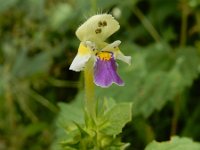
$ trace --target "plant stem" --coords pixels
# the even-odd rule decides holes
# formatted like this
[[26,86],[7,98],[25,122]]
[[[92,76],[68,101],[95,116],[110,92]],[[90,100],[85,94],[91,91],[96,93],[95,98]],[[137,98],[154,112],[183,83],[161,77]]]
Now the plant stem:
[[89,61],[85,68],[84,72],[85,88],[85,108],[86,110],[89,114],[90,115],[93,117],[95,117],[95,105],[96,107],[94,96],[95,95],[94,92],[93,74],[93,65],[92,61]]
[[[7,118],[8,120],[10,129],[14,129],[15,125],[16,127],[16,122],[15,109],[14,102],[11,89],[10,82],[9,84],[10,80],[9,82],[10,79],[8,79],[8,83],[6,83],[4,88],[5,90],[5,94],[6,108],[8,112],[8,118]],[[10,65],[5,65],[5,69],[4,72],[5,76],[10,77],[9,74],[10,69]]]
[[[180,4],[181,6],[182,14],[181,25],[180,42],[180,47],[184,47],[186,45],[187,37],[187,23],[189,12],[188,4],[187,0],[181,0]],[[182,101],[181,95],[179,92],[178,94],[175,98],[174,103],[174,112],[172,120],[171,129],[171,136],[176,134],[177,130],[177,126],[181,107],[181,99]]]
[[179,94],[175,97],[174,106],[174,113],[172,118],[171,131],[171,136],[175,135],[177,131],[178,118],[179,118],[180,110],[181,100],[181,96]]
[[17,117],[15,107],[15,105],[11,88],[10,81],[10,64],[5,64],[4,73],[3,71],[6,81],[7,79],[7,83],[4,85],[5,93],[5,108],[7,112],[7,119],[5,124],[7,129],[8,129],[10,139],[9,140],[10,144],[8,148],[8,150],[13,150],[18,149],[18,144],[16,144],[16,134],[15,134],[17,126]]
[[142,23],[143,25],[153,38],[156,42],[160,42],[160,38],[161,40],[160,36],[154,27],[151,23],[140,10],[139,8],[135,7],[133,8],[135,9],[132,9],[133,12],[138,18]]
[[189,10],[188,5],[186,0],[182,0],[181,3],[182,14],[181,19],[181,26],[180,41],[180,47],[184,47],[185,43],[186,45],[187,35],[187,23],[189,12]]
[[155,140],[155,135],[153,129],[150,125],[146,123],[145,129],[146,135],[146,143],[148,143],[152,141],[154,138]]

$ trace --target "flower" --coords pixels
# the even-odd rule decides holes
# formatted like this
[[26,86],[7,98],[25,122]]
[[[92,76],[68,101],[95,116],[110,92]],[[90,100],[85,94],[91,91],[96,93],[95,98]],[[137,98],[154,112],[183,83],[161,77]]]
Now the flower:
[[120,51],[119,46],[122,42],[118,40],[110,44],[104,42],[107,38],[119,29],[119,25],[118,23],[111,15],[107,14],[101,14],[99,15],[95,15],[88,19],[85,23],[80,26],[76,32],[77,37],[81,40],[81,42],[78,49],[78,52],[72,63],[70,67],[70,70],[79,71],[84,70],[84,67],[86,67],[90,59],[92,61],[94,69],[94,83],[99,86],[103,87],[107,87],[115,83],[120,86],[124,85],[124,83],[117,73],[117,66],[116,59],[122,60],[130,65],[131,60],[131,56],[126,56]]

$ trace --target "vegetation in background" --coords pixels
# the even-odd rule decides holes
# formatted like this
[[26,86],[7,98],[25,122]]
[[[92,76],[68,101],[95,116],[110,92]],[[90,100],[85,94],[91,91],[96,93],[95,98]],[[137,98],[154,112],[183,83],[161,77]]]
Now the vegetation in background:
[[[199,150],[200,129],[199,124],[200,108],[199,81],[200,59],[199,53],[200,51],[200,3],[198,0],[170,0],[166,1],[160,0],[108,0],[56,0],[0,0],[0,105],[0,149],[5,150],[38,150],[47,149],[58,150],[60,139],[65,138],[65,132],[62,127],[66,127],[67,122],[75,118],[80,121],[80,112],[82,112],[81,103],[83,95],[83,87],[82,74],[69,71],[68,69],[77,51],[79,42],[75,36],[75,31],[78,26],[85,21],[84,16],[87,18],[98,12],[107,12],[112,14],[119,21],[121,26],[120,30],[108,40],[119,39],[122,41],[121,49],[124,53],[132,55],[132,66],[129,67],[119,62],[120,68],[119,72],[126,84],[124,88],[113,86],[107,90],[96,88],[96,93],[99,98],[103,95],[109,101],[111,97],[117,102],[133,102],[133,107],[132,111],[133,115],[132,121],[123,128],[122,137],[122,141],[131,145],[126,149],[135,150],[141,150],[146,148],[146,150],[157,149],[161,150],[174,144],[177,145],[186,145],[195,150]],[[171,142],[160,142],[172,139]],[[179,136],[171,139],[173,135]]]

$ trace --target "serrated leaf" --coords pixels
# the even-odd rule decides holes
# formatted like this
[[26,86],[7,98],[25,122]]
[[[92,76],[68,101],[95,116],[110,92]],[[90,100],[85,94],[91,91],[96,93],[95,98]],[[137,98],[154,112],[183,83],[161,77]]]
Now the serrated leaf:
[[116,101],[115,103],[114,99],[110,98],[109,99],[105,98],[104,100],[98,100],[97,103],[97,108],[96,113],[97,111],[97,116],[102,116],[113,107],[116,105]]
[[125,125],[127,122],[131,121],[132,115],[132,107],[131,103],[120,103],[118,104],[117,104],[113,107],[106,113],[104,117],[107,122],[106,122],[107,124],[102,130],[105,134],[110,135],[116,135],[120,133],[121,133],[122,129]]
[[72,104],[60,103],[59,102],[60,112],[58,116],[58,120],[57,118],[58,125],[70,131],[75,129],[78,127],[73,123],[76,122],[78,124],[83,124],[84,122],[83,112],[82,107],[75,103]]
[[146,150],[200,150],[200,143],[195,142],[193,141],[189,138],[182,137],[184,138],[176,137],[171,137],[173,138],[169,141],[163,142],[158,142],[154,141],[149,144],[145,149]]

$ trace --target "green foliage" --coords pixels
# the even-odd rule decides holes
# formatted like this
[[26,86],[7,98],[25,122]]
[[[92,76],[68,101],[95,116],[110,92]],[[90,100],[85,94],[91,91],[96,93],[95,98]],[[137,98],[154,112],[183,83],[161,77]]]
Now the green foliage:
[[127,103],[122,104],[121,103],[117,104],[117,105],[113,107],[108,111],[107,112],[104,117],[105,117],[105,120],[109,120],[108,121],[107,125],[104,125],[103,132],[105,132],[107,134],[116,136],[117,135],[122,132],[122,128],[124,127],[127,122],[131,121],[131,114],[130,109],[131,111],[131,105],[129,103],[125,104]]
[[200,143],[195,142],[188,138],[172,137],[170,141],[164,142],[158,142],[154,141],[148,145],[145,149],[146,150],[184,150],[182,149],[187,150],[199,150],[200,148]]
[[10,7],[16,4],[18,0],[8,0],[6,1],[2,0],[0,1],[1,5],[0,8],[0,12],[2,12],[9,8]]
[[[121,103],[117,104],[111,99],[105,99],[104,101],[99,103],[96,110],[97,114],[97,118],[92,118],[85,110],[85,120],[83,123],[83,111],[80,106],[74,103],[70,105],[65,104],[61,102],[60,107],[61,111],[58,118],[58,126],[64,128],[66,135],[62,136],[58,134],[58,138],[56,141],[61,141],[61,145],[59,146],[58,143],[54,143],[53,150],[61,149],[62,144],[63,149],[69,150],[88,149],[97,149],[120,150],[124,149],[130,144],[121,143],[118,135],[122,132],[122,128],[124,127],[127,122],[131,121],[131,104],[127,103]],[[57,133],[62,132],[58,128]]]
[[[41,28],[47,22],[40,22],[40,19],[44,17],[44,0],[30,0],[26,1],[16,0],[9,0],[7,1],[1,1],[0,12],[0,30],[1,34],[0,45],[0,101],[1,104],[0,109],[0,140],[0,149],[24,149],[26,146],[29,149],[42,149],[43,146],[46,147],[47,143],[51,141],[51,136],[44,141],[43,139],[51,130],[52,126],[47,126],[48,122],[53,122],[47,118],[53,116],[52,112],[56,113],[58,111],[57,107],[53,104],[55,101],[51,101],[46,98],[46,94],[38,91],[42,91],[47,85],[46,79],[49,75],[49,72],[52,66],[55,55],[56,54],[45,36],[46,30]],[[30,147],[33,144],[31,138],[36,138],[37,140],[33,142],[38,144],[35,146]],[[40,112],[46,111],[44,115]]]
[[[154,138],[159,141],[167,140],[173,134],[190,137],[198,142],[200,138],[199,118],[200,114],[199,90],[200,28],[199,0],[170,0],[166,1],[160,0],[123,0],[93,0],[89,1],[81,0],[0,0],[0,126],[0,150],[39,150],[46,149],[61,150],[65,147],[77,147],[84,143],[94,146],[98,141],[91,130],[101,129],[98,133],[99,145],[104,148],[110,145],[119,146],[107,148],[115,150],[120,147],[128,149],[143,149]],[[79,42],[75,35],[76,28],[90,16],[99,12],[108,12],[113,14],[121,24],[119,32],[113,35],[108,42],[118,39],[122,41],[120,48],[123,53],[132,56],[132,66],[127,66],[119,62],[118,71],[125,83],[124,87],[113,86],[107,89],[96,88],[96,94],[99,99],[106,98],[106,101],[99,101],[97,115],[98,120],[84,120],[83,105],[83,90],[82,75],[69,71],[68,67],[76,54]],[[145,149],[167,149],[178,146],[183,149],[191,145],[199,147],[198,143],[186,138],[173,137],[170,142],[153,142]],[[54,127],[55,114],[59,111],[56,105],[60,100],[60,112],[55,122],[58,126]],[[130,119],[130,103],[133,103],[132,109],[133,119],[129,124],[125,126]],[[110,97],[116,100],[115,104]],[[73,101],[68,104],[63,102]],[[56,139],[52,138],[56,135]]]

